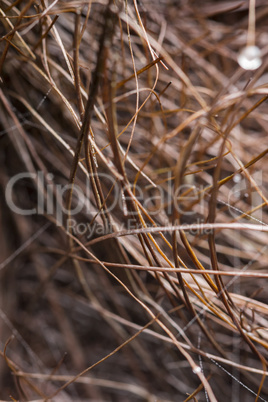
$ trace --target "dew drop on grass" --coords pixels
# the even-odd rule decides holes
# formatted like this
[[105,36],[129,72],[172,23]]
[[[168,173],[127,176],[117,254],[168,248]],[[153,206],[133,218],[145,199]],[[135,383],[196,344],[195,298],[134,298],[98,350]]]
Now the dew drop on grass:
[[239,183],[241,180],[241,175],[240,174],[236,174],[233,178],[233,180],[235,183]]
[[193,373],[196,374],[201,372],[201,368],[198,366],[197,366],[193,369]]
[[256,46],[245,46],[241,51],[238,56],[238,62],[241,67],[247,70],[254,70],[261,66],[262,62],[260,49]]

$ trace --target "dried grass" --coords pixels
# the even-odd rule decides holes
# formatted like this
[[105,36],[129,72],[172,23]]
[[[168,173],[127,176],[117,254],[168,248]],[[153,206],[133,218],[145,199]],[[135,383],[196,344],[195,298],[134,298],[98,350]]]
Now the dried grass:
[[[173,1],[169,0],[117,1],[15,1],[4,0],[0,2],[1,50],[0,64],[1,196],[1,232],[0,363],[0,396],[1,400],[106,401],[247,401],[268,399],[267,374],[268,321],[267,262],[267,145],[267,6],[266,1],[257,1],[254,19],[256,23],[256,43],[262,50],[263,63],[256,71],[246,71],[237,64],[237,56],[248,40],[248,1]],[[38,208],[37,213],[22,214],[13,209],[15,205],[24,210]],[[12,179],[18,178],[13,187],[9,187]],[[71,212],[78,206],[82,206],[76,214]]]

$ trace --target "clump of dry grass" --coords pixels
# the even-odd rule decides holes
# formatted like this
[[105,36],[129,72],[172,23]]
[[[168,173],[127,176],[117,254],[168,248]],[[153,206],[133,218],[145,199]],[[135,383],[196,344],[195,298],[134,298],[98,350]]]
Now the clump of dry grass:
[[244,70],[237,64],[237,55],[246,44],[248,36],[248,2],[231,2],[165,1],[24,1],[2,0],[0,4],[1,18],[0,98],[1,152],[1,250],[1,324],[0,398],[4,400],[192,401],[267,400],[267,260],[267,206],[266,189],[268,174],[265,163],[267,156],[267,61],[267,2],[257,1],[254,19],[256,26],[254,41],[262,50],[263,65],[253,72]]

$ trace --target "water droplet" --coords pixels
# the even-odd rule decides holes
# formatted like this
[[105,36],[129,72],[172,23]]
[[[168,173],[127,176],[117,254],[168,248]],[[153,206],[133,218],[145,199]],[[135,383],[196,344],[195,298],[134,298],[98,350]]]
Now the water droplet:
[[236,184],[237,183],[241,181],[241,175],[240,174],[236,174],[233,178],[233,180]]
[[256,46],[245,46],[241,51],[238,56],[238,62],[241,67],[247,70],[254,70],[261,66],[262,62],[260,49]]
[[193,369],[193,373],[196,374],[201,372],[201,368],[198,366],[197,366]]

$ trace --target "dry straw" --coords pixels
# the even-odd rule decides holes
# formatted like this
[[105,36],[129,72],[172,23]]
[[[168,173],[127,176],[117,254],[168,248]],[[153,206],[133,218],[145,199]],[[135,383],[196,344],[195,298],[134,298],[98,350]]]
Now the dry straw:
[[16,1],[2,0],[0,4],[0,76],[1,190],[0,339],[0,400],[41,401],[268,401],[267,368],[268,327],[267,166],[268,141],[267,86],[267,1],[184,1],[158,0]]

